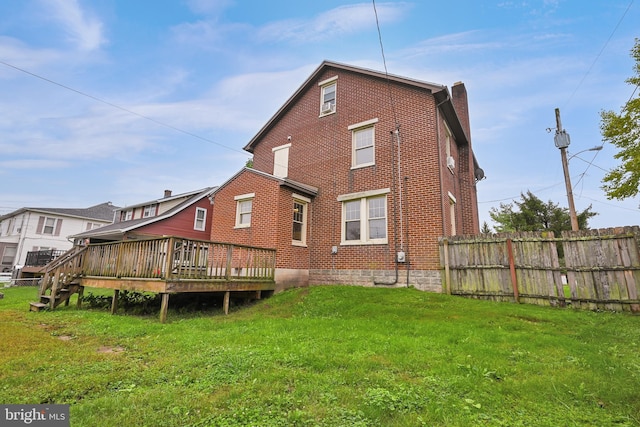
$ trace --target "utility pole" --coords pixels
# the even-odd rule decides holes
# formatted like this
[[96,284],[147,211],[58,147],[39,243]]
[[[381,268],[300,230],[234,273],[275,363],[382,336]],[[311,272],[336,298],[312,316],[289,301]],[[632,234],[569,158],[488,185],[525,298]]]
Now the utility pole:
[[567,195],[571,222],[572,231],[578,231],[579,227],[575,208],[569,171],[566,149],[570,143],[570,138],[569,136],[562,127],[559,108],[555,108],[556,122],[556,133],[554,139],[556,147],[560,149]]

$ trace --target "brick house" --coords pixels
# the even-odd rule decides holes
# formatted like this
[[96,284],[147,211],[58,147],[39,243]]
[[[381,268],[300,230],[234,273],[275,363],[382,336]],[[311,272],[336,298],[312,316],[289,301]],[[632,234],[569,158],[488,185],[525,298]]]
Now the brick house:
[[420,289],[437,291],[441,290],[438,239],[442,235],[479,234],[476,183],[485,176],[472,151],[466,89],[462,83],[455,83],[450,90],[445,86],[392,75],[357,67],[326,61],[319,66],[243,149],[253,154],[253,168],[244,168],[214,192],[211,240],[267,247],[277,249],[276,280],[279,288],[311,284],[412,285]]

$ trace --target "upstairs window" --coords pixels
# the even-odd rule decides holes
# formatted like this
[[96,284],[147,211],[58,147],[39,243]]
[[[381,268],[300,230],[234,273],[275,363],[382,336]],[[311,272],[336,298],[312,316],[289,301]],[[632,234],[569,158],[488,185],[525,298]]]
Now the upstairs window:
[[243,195],[237,196],[236,195],[235,199],[237,203],[236,210],[236,223],[235,228],[245,228],[250,227],[251,223],[252,209],[252,203],[256,193],[251,193]]
[[207,209],[197,207],[196,210],[194,222],[194,230],[203,231],[205,231],[206,227],[206,215]]
[[272,150],[274,157],[273,175],[279,178],[286,178],[288,175],[288,166],[289,150],[291,146],[291,142],[287,144],[282,146],[274,147]]
[[150,205],[144,206],[143,213],[143,218],[145,218],[152,217],[156,215],[157,208],[157,204],[154,204]]
[[330,114],[336,112],[336,98],[337,80],[337,76],[332,78],[325,80],[319,83],[321,87],[320,112],[321,116]]
[[352,168],[356,168],[374,165],[375,163],[375,129],[374,125],[378,120],[377,118],[349,126],[348,129],[352,131]]
[[36,229],[37,234],[45,234],[55,236],[59,236],[60,234],[62,224],[63,220],[51,217],[45,217],[41,216],[38,221],[37,230]]
[[121,211],[120,216],[120,220],[123,221],[128,221],[133,219],[133,210],[131,209],[125,211]]

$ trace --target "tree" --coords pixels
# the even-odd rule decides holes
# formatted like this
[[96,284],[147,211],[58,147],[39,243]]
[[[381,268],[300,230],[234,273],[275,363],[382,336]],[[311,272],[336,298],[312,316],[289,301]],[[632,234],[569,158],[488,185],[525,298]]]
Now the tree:
[[[499,232],[532,231],[553,231],[556,236],[560,236],[562,230],[571,230],[571,224],[570,215],[568,209],[560,207],[558,204],[551,201],[545,203],[528,190],[527,194],[521,193],[521,201],[516,201],[506,204],[500,204],[500,208],[492,208],[489,213],[492,220],[497,224],[494,228]],[[598,214],[591,211],[592,207],[591,204],[588,208],[577,214],[579,228],[584,229],[588,228],[588,219]]]
[[636,87],[632,96],[622,108],[619,115],[611,111],[601,111],[601,133],[604,141],[609,142],[620,150],[613,156],[622,163],[606,174],[603,179],[603,189],[609,199],[623,199],[637,195],[639,191],[640,179],[640,95],[633,98],[640,86],[640,39],[636,38],[634,46],[631,51],[631,55],[635,60],[634,70],[635,76],[628,78],[626,82]]
[[483,234],[491,234],[491,230],[487,222],[485,221],[484,221],[480,231]]
[[249,168],[253,168],[253,158],[251,158],[247,160],[245,164],[245,167]]

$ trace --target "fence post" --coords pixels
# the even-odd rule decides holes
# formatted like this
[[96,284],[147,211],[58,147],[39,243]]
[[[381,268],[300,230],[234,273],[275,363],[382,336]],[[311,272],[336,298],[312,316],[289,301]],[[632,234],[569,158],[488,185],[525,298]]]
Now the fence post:
[[448,245],[448,239],[445,238],[443,241],[443,250],[445,269],[445,290],[446,294],[451,295],[450,272],[449,260]]
[[516,303],[519,303],[519,295],[515,265],[513,251],[513,247],[511,238],[507,238],[506,242],[509,260],[509,264],[511,276],[511,280],[514,294],[514,299]]

